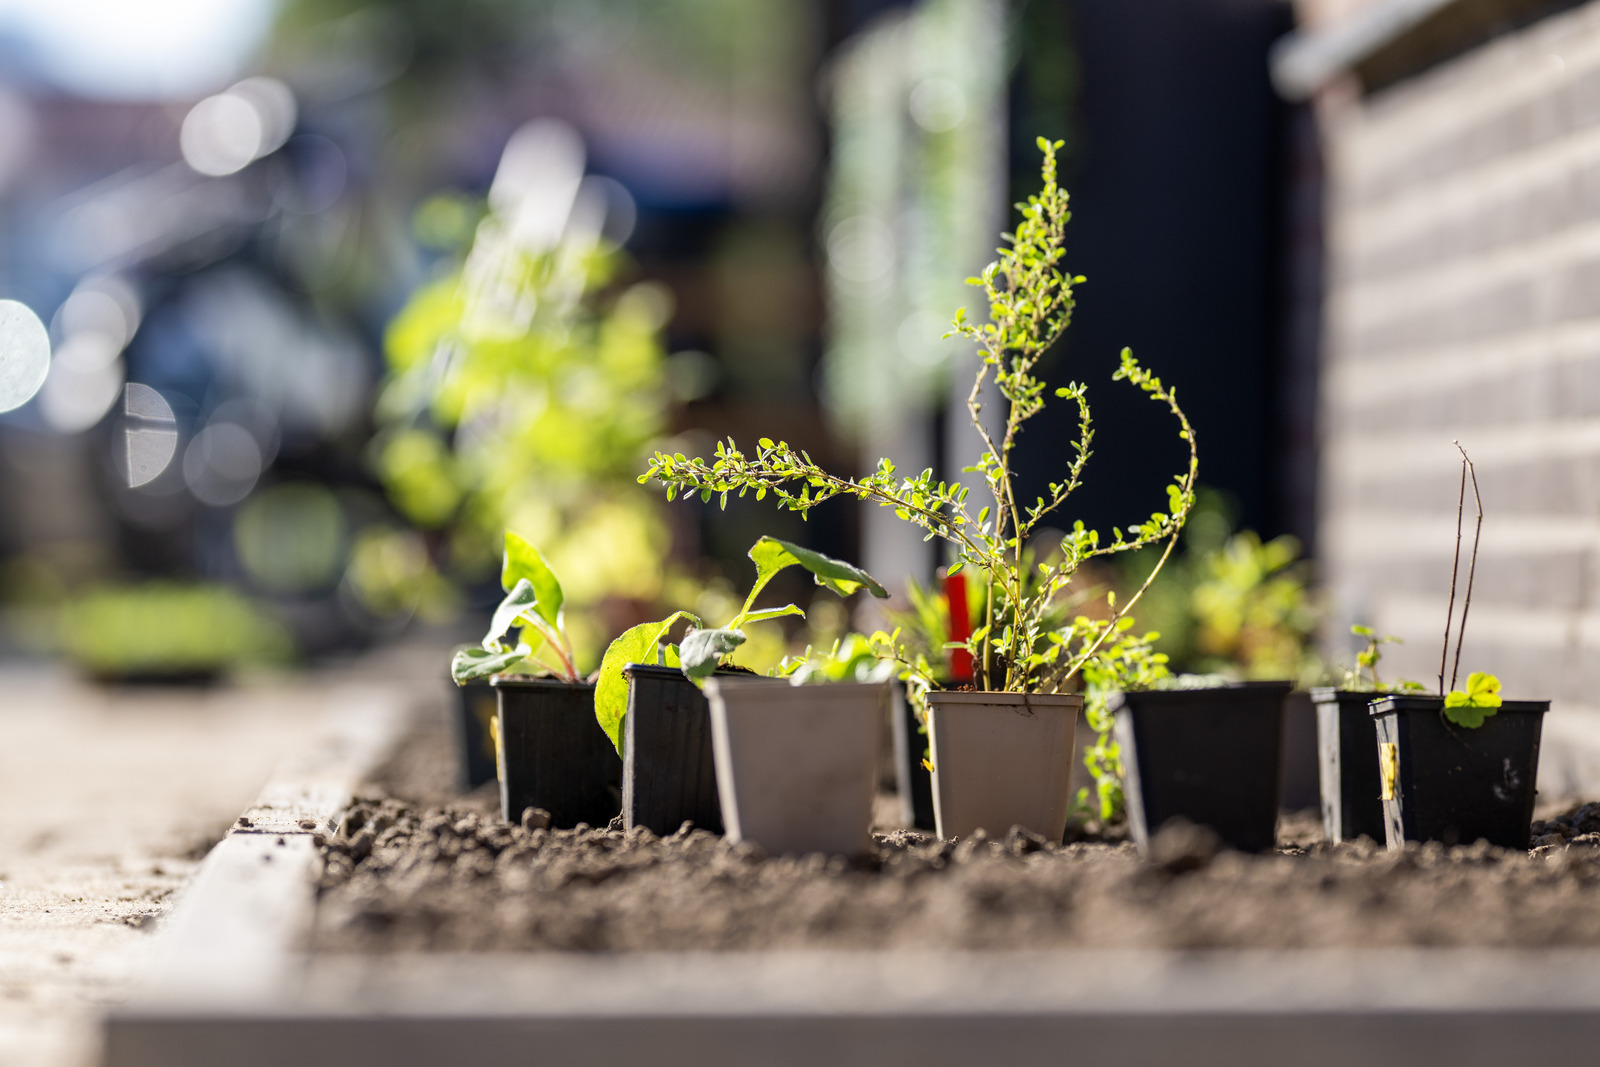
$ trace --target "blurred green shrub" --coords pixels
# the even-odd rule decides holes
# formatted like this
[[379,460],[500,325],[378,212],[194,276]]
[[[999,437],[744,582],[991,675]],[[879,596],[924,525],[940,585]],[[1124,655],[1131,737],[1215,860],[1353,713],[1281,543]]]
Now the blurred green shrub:
[[[1220,494],[1204,491],[1184,535],[1184,554],[1169,565],[1140,602],[1139,620],[1162,635],[1155,647],[1167,654],[1175,672],[1221,675],[1248,680],[1284,679],[1308,683],[1324,669],[1311,644],[1322,615],[1310,586],[1309,564],[1300,557],[1300,543],[1288,534],[1265,542],[1252,530],[1235,531],[1232,513]],[[1123,584],[1142,574],[1137,559],[1126,568]]]
[[[648,447],[664,429],[670,394],[660,332],[670,314],[670,297],[658,284],[617,285],[620,253],[596,233],[568,232],[548,248],[531,250],[516,238],[511,220],[490,211],[479,221],[464,259],[443,277],[419,290],[391,324],[385,340],[389,372],[376,409],[380,428],[373,447],[375,466],[394,506],[417,528],[438,532],[439,570],[458,581],[487,575],[500,555],[500,531],[512,527],[543,548],[551,566],[563,575],[579,657],[591,662],[607,636],[587,610],[609,596],[650,603],[661,598],[668,536],[658,500],[635,481]],[[444,230],[436,204],[421,211],[432,229]]]
[[107,680],[154,680],[219,674],[243,665],[277,663],[289,659],[295,651],[289,634],[238,593],[224,586],[155,582],[137,585],[99,587],[64,601],[58,616],[58,644],[70,660],[88,675]]

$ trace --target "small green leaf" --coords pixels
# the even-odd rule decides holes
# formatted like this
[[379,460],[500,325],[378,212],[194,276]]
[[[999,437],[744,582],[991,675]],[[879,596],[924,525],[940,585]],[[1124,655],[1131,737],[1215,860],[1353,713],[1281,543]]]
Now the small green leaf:
[[498,649],[508,631],[526,616],[533,614],[537,601],[537,594],[527,578],[517,580],[495,611],[490,628],[482,642],[484,648],[492,651]]
[[564,595],[560,583],[534,547],[520,536],[508,530],[505,535],[505,550],[502,574],[502,588],[510,592],[520,580],[528,580],[536,595],[537,613],[553,626],[559,627]]
[[629,663],[648,663],[654,660],[656,647],[672,625],[680,619],[688,619],[697,626],[700,620],[691,613],[679,611],[660,621],[640,624],[628,629],[609,645],[602,659],[595,690],[595,711],[597,721],[622,756],[622,729],[627,707],[627,684],[622,672]]
[[750,551],[750,558],[756,563],[758,572],[757,588],[764,586],[771,577],[785,567],[796,564],[803,566],[813,574],[817,584],[831,590],[841,596],[848,596],[864,587],[876,597],[887,598],[889,594],[881,584],[865,571],[848,563],[791,543],[770,537],[762,537]]
[[1482,672],[1473,672],[1469,677],[1466,691],[1454,690],[1445,697],[1444,714],[1448,720],[1466,728],[1476,728],[1482,725],[1485,719],[1496,714],[1502,703],[1500,681],[1496,676]]
[[452,659],[451,668],[452,677],[457,685],[483,678],[499,673],[514,665],[532,652],[527,644],[519,644],[516,648],[506,651],[493,651],[479,647],[470,647],[459,650]]
[[683,673],[692,680],[702,679],[713,673],[722,657],[732,652],[745,642],[746,636],[742,631],[735,629],[694,629],[689,632],[679,646],[679,653]]
[[748,612],[743,615],[743,623],[746,624],[768,620],[791,615],[805,617],[805,611],[792,603],[779,608],[763,609]]

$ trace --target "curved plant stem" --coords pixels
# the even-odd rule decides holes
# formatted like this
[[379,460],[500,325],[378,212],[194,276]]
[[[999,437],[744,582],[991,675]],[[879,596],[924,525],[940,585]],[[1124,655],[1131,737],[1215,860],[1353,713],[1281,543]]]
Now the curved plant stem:
[[[1470,476],[1475,500],[1476,520],[1473,543],[1469,565],[1469,575],[1463,603],[1463,613],[1457,634],[1456,649],[1451,674],[1451,690],[1455,688],[1459,671],[1459,662],[1470,605],[1483,518],[1483,510],[1473,463],[1457,440],[1456,446],[1463,456],[1464,475]],[[1458,554],[1459,550],[1459,532],[1460,518],[1458,513]]]

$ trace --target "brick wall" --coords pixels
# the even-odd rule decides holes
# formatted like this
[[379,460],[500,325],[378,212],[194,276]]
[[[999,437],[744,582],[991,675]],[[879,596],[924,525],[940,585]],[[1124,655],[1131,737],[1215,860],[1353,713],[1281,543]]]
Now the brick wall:
[[1554,698],[1563,726],[1600,721],[1600,1],[1553,16],[1368,97],[1335,89],[1321,101],[1327,180],[1328,275],[1320,401],[1319,554],[1339,634],[1357,619],[1404,637],[1408,644],[1390,657],[1398,673],[1431,683],[1437,674],[1453,542],[1459,462],[1451,440],[1459,438],[1476,460],[1487,517],[1463,664],[1498,672],[1510,696]]

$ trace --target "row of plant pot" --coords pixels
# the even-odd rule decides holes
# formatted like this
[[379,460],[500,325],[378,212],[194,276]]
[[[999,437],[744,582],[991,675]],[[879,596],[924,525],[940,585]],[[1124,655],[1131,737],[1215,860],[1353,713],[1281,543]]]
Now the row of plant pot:
[[1407,841],[1471,842],[1480,839],[1506,848],[1527,849],[1534,804],[1543,716],[1549,709],[1549,701],[1502,701],[1495,713],[1469,729],[1447,718],[1444,697],[1415,694],[1384,694],[1326,688],[1312,691],[1317,706],[1324,829],[1331,842],[1350,840],[1363,835],[1397,848]]
[[[624,825],[669,835],[684,824],[760,843],[770,852],[857,852],[866,847],[875,783],[881,718],[892,701],[900,721],[899,762],[903,786],[914,781],[922,742],[899,694],[883,683],[797,686],[744,674],[719,674],[702,691],[677,668],[632,663],[625,670],[629,691],[621,759],[594,720],[592,685],[510,677],[462,688],[463,740],[479,728],[485,698],[499,701],[494,725],[502,809],[509,820],[531,807],[547,810],[556,826],[603,825],[620,813]],[[1311,692],[1317,710],[1325,832],[1334,843],[1365,835],[1397,849],[1406,841],[1467,842],[1481,838],[1501,847],[1526,848],[1531,822],[1544,701],[1507,701],[1477,729],[1462,729],[1444,717],[1441,697],[1317,688]],[[1278,756],[1287,683],[1247,683],[1228,687],[1130,692],[1117,696],[1117,737],[1125,755],[1129,828],[1143,849],[1155,830],[1176,817],[1211,828],[1229,848],[1266,851],[1274,844],[1279,798]],[[1013,824],[1061,841],[1068,812],[1079,697],[956,692],[930,694],[931,827],[944,837],[1006,832]],[[482,770],[480,736],[463,745],[463,766]]]

